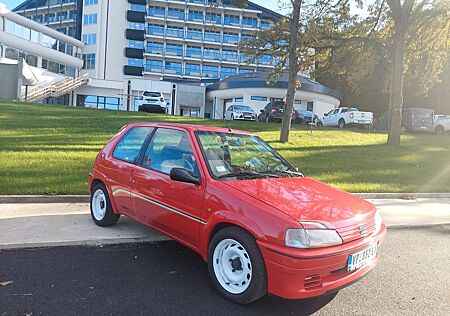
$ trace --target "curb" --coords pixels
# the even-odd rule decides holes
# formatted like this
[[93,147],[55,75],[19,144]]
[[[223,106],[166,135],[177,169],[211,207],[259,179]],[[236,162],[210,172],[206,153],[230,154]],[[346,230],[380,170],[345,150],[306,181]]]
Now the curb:
[[[55,203],[90,203],[90,195],[53,195],[55,196],[47,195],[0,195],[0,204],[38,204]],[[398,199],[411,200],[427,198],[446,199],[450,199],[450,193],[355,193],[354,195],[364,199]]]

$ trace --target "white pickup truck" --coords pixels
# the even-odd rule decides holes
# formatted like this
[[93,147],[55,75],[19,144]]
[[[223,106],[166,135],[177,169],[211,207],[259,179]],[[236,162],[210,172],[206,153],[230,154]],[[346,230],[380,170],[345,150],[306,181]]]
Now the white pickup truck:
[[373,122],[373,112],[362,112],[355,108],[341,107],[330,111],[323,116],[322,121],[323,126],[338,126],[339,128],[343,128],[348,125],[353,125],[357,126],[368,127],[372,126]]
[[441,135],[445,134],[445,133],[450,131],[450,116],[439,115],[435,115],[434,118],[433,123],[433,127],[436,134]]

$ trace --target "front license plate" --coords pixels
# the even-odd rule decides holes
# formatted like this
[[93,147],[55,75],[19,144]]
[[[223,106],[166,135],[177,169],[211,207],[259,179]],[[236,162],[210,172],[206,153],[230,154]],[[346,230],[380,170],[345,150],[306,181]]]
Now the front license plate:
[[374,244],[360,251],[353,254],[350,254],[348,259],[347,270],[348,272],[353,271],[369,264],[376,258],[377,254],[377,244]]

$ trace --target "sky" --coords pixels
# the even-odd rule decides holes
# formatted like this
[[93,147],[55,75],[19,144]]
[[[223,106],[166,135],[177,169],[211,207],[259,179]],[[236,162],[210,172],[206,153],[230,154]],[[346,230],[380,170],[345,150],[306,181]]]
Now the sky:
[[[278,12],[279,10],[278,6],[277,5],[277,1],[275,0],[253,0],[253,2]],[[4,3],[9,9],[13,9],[15,7],[19,4],[23,2],[23,0],[0,0],[0,2]]]

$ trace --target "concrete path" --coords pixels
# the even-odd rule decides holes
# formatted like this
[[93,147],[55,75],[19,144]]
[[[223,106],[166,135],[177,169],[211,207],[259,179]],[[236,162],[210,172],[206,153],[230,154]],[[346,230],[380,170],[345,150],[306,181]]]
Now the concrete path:
[[[90,245],[123,243],[133,241],[159,241],[167,238],[126,217],[122,217],[117,225],[107,228],[97,227],[92,221],[89,214],[89,203],[52,203],[50,204],[0,204],[0,249],[66,245]],[[369,200],[376,205],[381,211],[384,222],[390,227],[399,226],[423,226],[450,223],[450,199],[422,199],[412,200],[390,199]]]

